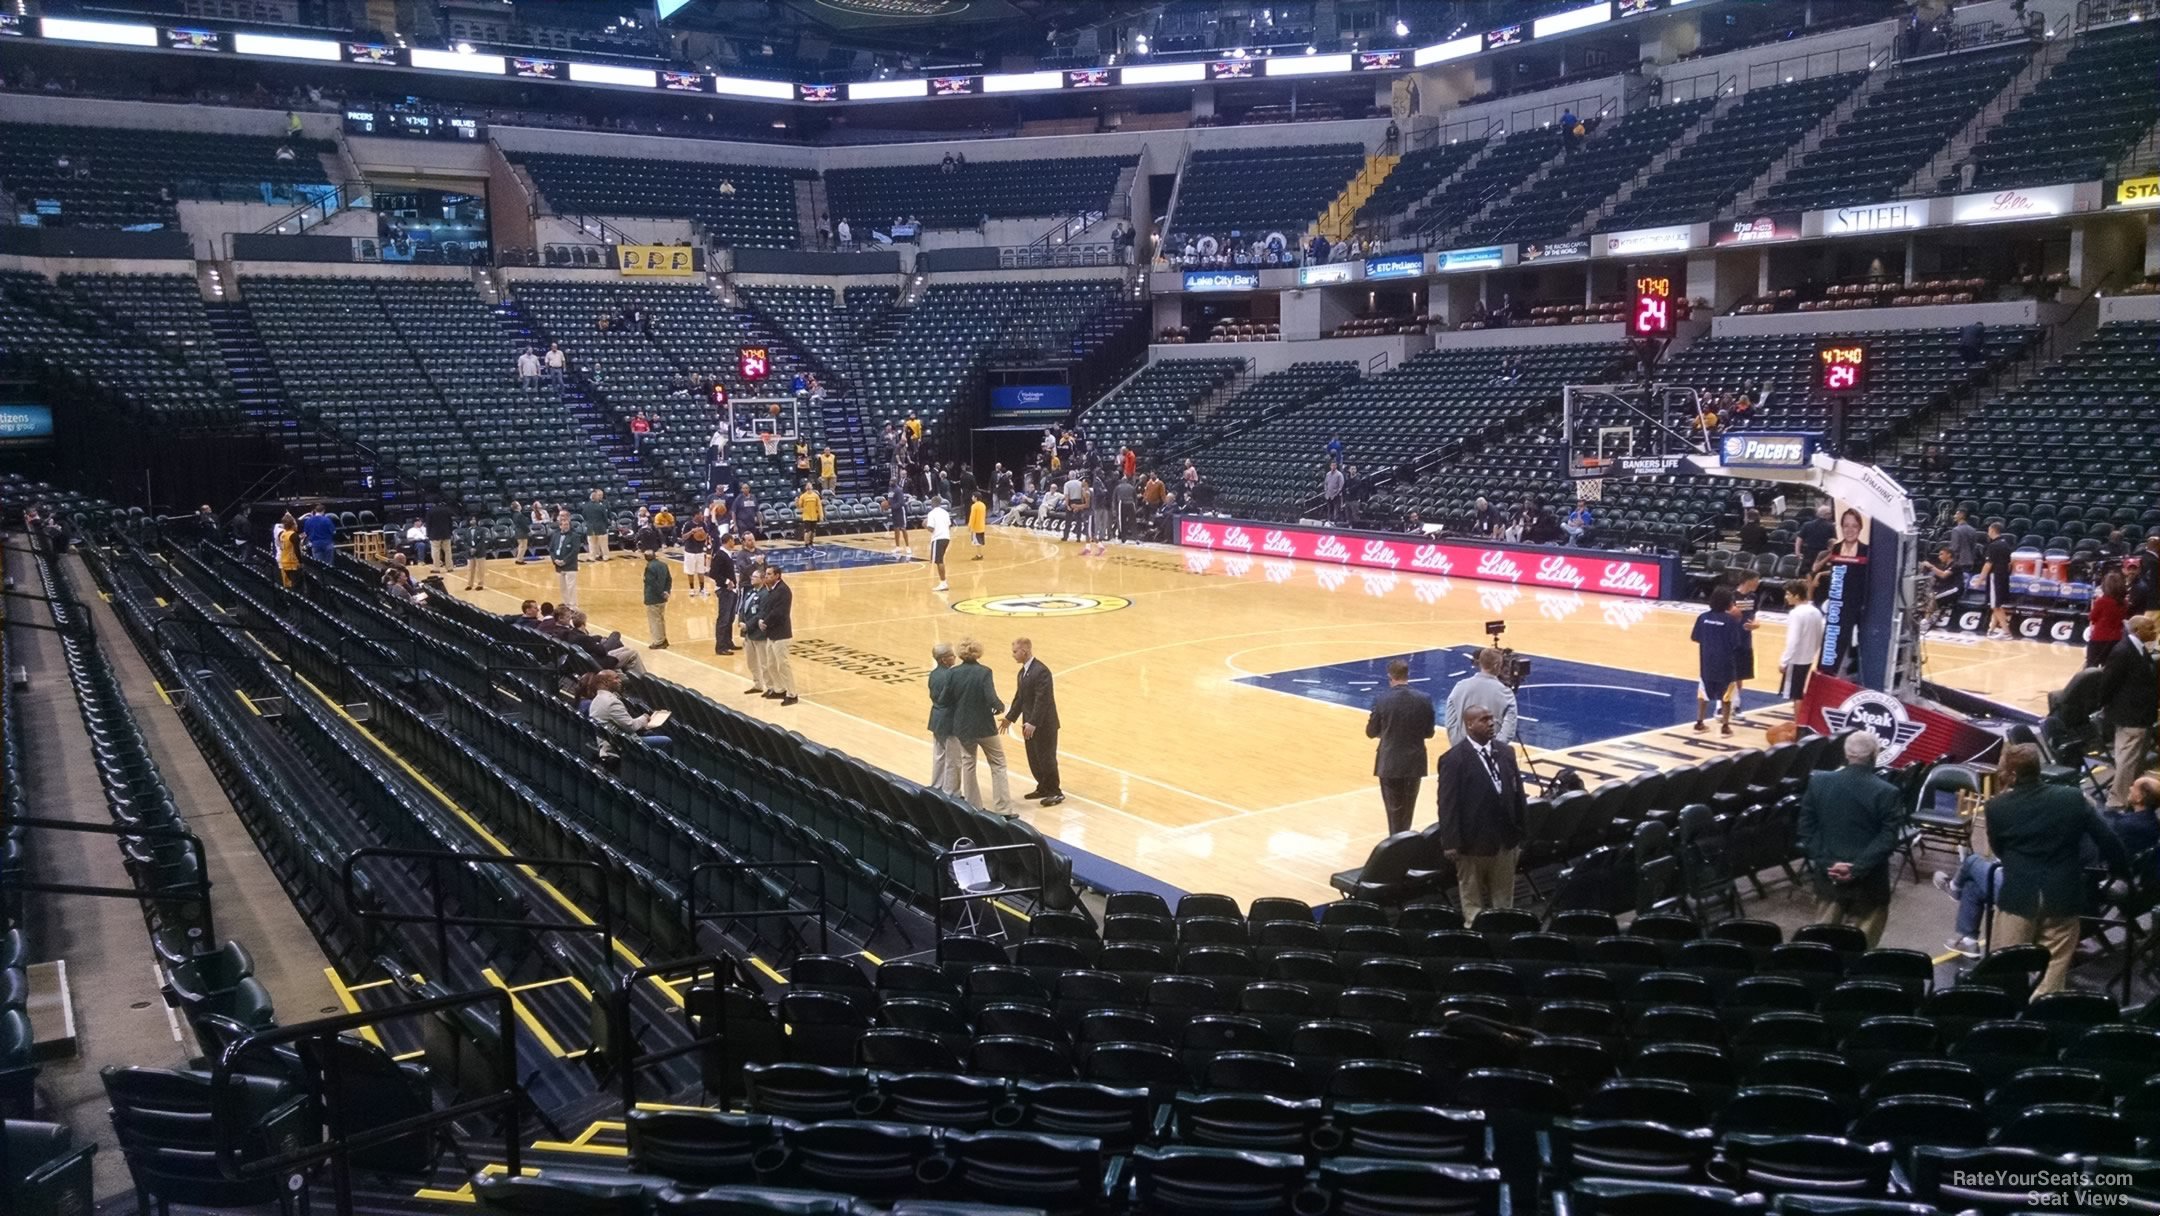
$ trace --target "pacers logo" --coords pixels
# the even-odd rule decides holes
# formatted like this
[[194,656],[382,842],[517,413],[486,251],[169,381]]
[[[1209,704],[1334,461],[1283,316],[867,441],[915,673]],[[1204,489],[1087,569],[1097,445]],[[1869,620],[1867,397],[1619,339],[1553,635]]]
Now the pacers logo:
[[954,611],[974,615],[1016,617],[1063,617],[1093,615],[1117,611],[1129,607],[1132,601],[1123,597],[1102,595],[1037,593],[975,598],[954,603]]

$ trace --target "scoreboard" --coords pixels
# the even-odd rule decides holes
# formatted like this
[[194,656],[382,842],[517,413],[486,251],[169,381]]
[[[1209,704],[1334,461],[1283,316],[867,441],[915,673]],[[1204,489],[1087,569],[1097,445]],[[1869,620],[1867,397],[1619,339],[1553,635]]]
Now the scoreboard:
[[1635,278],[1629,317],[1629,331],[1632,336],[1646,338],[1669,338],[1673,335],[1674,317],[1673,283],[1669,276],[1642,275]]

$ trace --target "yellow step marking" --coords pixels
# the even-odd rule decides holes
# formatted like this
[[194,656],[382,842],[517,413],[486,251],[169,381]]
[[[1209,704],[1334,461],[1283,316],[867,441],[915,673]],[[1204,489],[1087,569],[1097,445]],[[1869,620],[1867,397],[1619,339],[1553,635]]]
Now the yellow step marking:
[[492,967],[483,969],[483,978],[491,985],[510,993],[513,1011],[526,1028],[554,1058],[564,1058],[569,1054],[562,1045],[518,996],[518,990],[510,987]]
[[1024,913],[1001,900],[993,898],[989,901],[993,906],[1025,923],[1030,923],[1033,917]]
[[784,985],[790,983],[786,978],[756,955],[752,954],[748,957],[752,965],[762,973],[775,982]]
[[507,990],[518,994],[561,984],[568,984],[576,988],[585,999],[590,1001],[592,996],[590,988],[577,977],[567,975],[513,986]]
[[[415,1199],[472,1204],[476,1202],[470,1181],[455,1190],[444,1190],[436,1188],[421,1188],[414,1193]],[[499,1176],[509,1173],[507,1166],[499,1163],[486,1163],[477,1171],[480,1175]],[[542,1174],[538,1167],[522,1167],[519,1175],[525,1177],[537,1177]]]
[[[335,967],[325,966],[324,973],[343,1007],[349,1013],[362,1013],[363,1009],[354,994],[358,991],[345,983]],[[372,1026],[361,1026],[358,1031],[361,1037],[378,1048],[384,1048],[382,1040]],[[375,986],[371,984],[364,987]]]
[[249,711],[256,716],[262,716],[261,711],[254,701],[243,691],[236,688],[234,692],[236,696]]
[[153,680],[153,688],[163,703],[169,707],[173,704],[170,693],[159,681]]
[[874,954],[868,950],[862,950],[858,953],[874,965],[882,966],[885,960]]

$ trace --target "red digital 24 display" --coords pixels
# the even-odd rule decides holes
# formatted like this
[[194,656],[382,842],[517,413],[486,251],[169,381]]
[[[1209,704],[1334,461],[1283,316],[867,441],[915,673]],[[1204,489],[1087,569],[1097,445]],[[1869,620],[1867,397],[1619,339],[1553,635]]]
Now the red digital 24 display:
[[1180,519],[1177,542],[1183,547],[1266,557],[1335,563],[1348,566],[1651,599],[1662,597],[1663,571],[1659,563],[1595,553],[1546,553],[1461,541],[1380,537],[1293,526],[1277,526],[1213,519]]
[[1629,327],[1632,336],[1664,338],[1672,336],[1674,321],[1673,283],[1669,277],[1644,275],[1635,279]]
[[771,373],[769,348],[763,346],[744,346],[739,349],[738,364],[738,371],[740,378],[747,382],[755,382],[765,380]]
[[1820,388],[1825,392],[1844,393],[1861,391],[1866,387],[1867,369],[1869,352],[1865,344],[1854,342],[1838,342],[1819,345]]

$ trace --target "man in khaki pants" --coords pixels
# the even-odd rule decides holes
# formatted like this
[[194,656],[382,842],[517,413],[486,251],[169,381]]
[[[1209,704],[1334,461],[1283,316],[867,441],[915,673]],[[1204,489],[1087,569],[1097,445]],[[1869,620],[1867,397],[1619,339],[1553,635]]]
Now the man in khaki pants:
[[2160,668],[2155,662],[2156,619],[2150,612],[2127,620],[2123,637],[2108,654],[2102,666],[2099,694],[2103,722],[2110,732],[2114,769],[2109,804],[2117,809],[2128,807],[2132,786],[2141,772],[2160,708]]
[[746,636],[750,642],[750,658],[754,691],[761,691],[766,699],[779,699],[784,707],[798,702],[789,652],[792,636],[792,590],[782,579],[777,567],[766,565],[758,569],[756,597],[746,616]]
[[1494,716],[1487,706],[1472,704],[1463,711],[1464,736],[1441,756],[1437,769],[1438,821],[1433,831],[1446,856],[1455,866],[1459,889],[1458,904],[1466,923],[1485,907],[1514,907],[1516,863],[1522,838],[1526,799],[1516,762],[1505,744],[1496,741]]
[[2036,943],[2046,948],[2051,960],[2034,995],[2062,990],[2071,964],[2084,909],[2085,878],[2080,839],[2091,839],[2113,875],[2120,878],[2129,872],[2129,858],[2118,837],[2076,787],[2042,782],[2039,749],[2027,743],[2006,746],[1998,775],[2007,788],[1988,801],[1984,810],[1988,840],[2002,866],[1992,947]]

